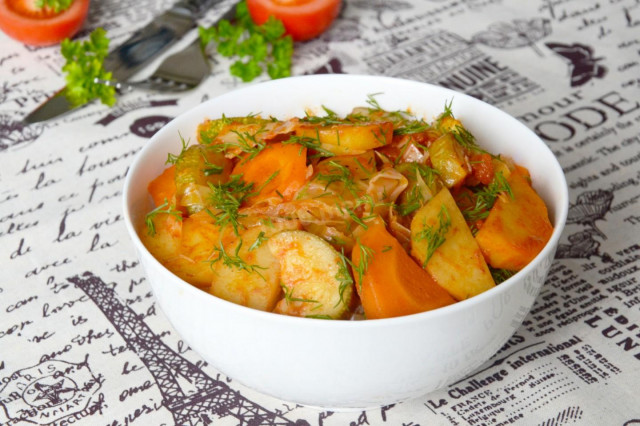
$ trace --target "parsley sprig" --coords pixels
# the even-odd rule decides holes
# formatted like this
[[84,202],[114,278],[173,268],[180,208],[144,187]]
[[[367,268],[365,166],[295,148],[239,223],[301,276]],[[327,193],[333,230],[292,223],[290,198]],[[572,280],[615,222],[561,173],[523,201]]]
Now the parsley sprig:
[[66,39],[61,42],[61,54],[66,59],[66,63],[62,68],[63,72],[67,73],[66,78],[67,85],[64,92],[70,103],[74,106],[79,106],[97,98],[110,107],[116,103],[115,88],[104,84],[94,83],[95,79],[108,80],[112,79],[112,73],[106,71],[103,67],[104,60],[108,53],[109,43],[105,30],[99,27],[90,34],[89,40],[83,41],[73,41]]
[[238,58],[230,67],[231,74],[240,78],[245,82],[252,81],[266,70],[269,76],[273,79],[290,76],[293,50],[293,41],[291,37],[285,34],[285,28],[281,21],[272,16],[262,25],[256,25],[249,14],[246,2],[242,1],[236,6],[236,16],[234,22],[226,20],[221,20],[218,25],[207,28],[200,26],[199,31],[202,46],[206,47],[210,42],[215,41],[217,45],[217,50],[220,55],[231,58]]

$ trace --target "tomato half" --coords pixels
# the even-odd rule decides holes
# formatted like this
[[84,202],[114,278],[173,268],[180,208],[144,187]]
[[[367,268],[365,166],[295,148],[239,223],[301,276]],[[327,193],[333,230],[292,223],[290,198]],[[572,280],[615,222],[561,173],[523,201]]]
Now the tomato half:
[[288,34],[290,34],[295,41],[304,41],[318,36],[328,29],[340,11],[341,0],[247,0],[247,6],[252,18],[256,24],[260,25],[265,22],[271,14],[282,21]]
[[73,36],[82,26],[87,15],[90,1],[86,0],[74,0],[69,8],[58,13],[49,8],[38,8],[35,4],[37,0],[0,0],[0,29],[10,37],[26,44],[36,46],[44,46],[58,43],[64,39]]

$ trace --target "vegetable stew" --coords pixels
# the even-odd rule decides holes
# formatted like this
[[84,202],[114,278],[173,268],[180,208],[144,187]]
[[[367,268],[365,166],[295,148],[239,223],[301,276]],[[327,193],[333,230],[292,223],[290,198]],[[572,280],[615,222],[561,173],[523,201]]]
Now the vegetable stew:
[[491,289],[528,264],[544,248],[553,230],[544,202],[533,189],[528,171],[505,156],[485,151],[448,106],[431,122],[404,111],[386,111],[370,96],[366,104],[343,117],[323,106],[323,114],[281,120],[256,115],[206,120],[199,125],[197,144],[182,140],[182,152],[167,155],[169,167],[147,186],[156,207],[146,215],[146,229],[139,230],[143,243],[164,266],[186,281],[218,297],[248,307],[288,315],[326,319],[378,319],[413,314],[452,304]]

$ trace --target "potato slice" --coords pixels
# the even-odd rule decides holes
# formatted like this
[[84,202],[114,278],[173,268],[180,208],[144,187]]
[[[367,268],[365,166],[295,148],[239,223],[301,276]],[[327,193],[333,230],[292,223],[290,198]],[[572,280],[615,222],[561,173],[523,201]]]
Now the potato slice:
[[495,268],[517,271],[530,262],[542,249],[548,241],[553,231],[553,227],[549,219],[546,205],[531,186],[521,172],[512,172],[507,180],[514,198],[506,194],[502,194],[496,201],[484,223],[476,235],[476,239],[488,263]]
[[166,260],[165,266],[181,278],[190,283],[200,288],[209,288],[214,275],[207,261],[210,260],[213,250],[213,241],[218,241],[220,234],[220,227],[214,223],[213,218],[205,211],[201,211],[183,219],[182,226],[182,234],[179,249],[175,256]]
[[374,123],[356,124],[352,124],[348,123],[325,126],[317,126],[309,124],[302,124],[296,128],[295,135],[299,137],[303,137],[311,139],[320,144],[322,148],[327,150],[336,155],[352,155],[361,154],[368,150],[374,149],[390,143],[393,136],[393,122],[372,122]]
[[139,232],[139,236],[143,244],[156,259],[165,265],[167,260],[176,256],[179,250],[183,226],[182,222],[172,214],[164,213],[160,213],[150,218],[155,232],[151,232],[147,227],[143,227]]
[[[282,296],[282,290],[280,286],[280,266],[278,261],[272,254],[267,245],[267,240],[281,231],[299,229],[301,224],[296,220],[268,223],[264,222],[245,230],[241,231],[239,236],[235,235],[231,227],[226,227],[220,240],[215,240],[218,245],[213,257],[218,260],[208,265],[214,274],[209,291],[216,296],[240,305],[265,311],[271,311]],[[219,250],[224,248],[224,254]]]
[[285,297],[277,303],[274,312],[295,316],[340,319],[347,313],[350,304],[353,288],[353,282],[349,274],[346,263],[332,246],[320,237],[304,231],[283,231],[270,238],[268,242],[269,248],[280,264],[280,276]]
[[444,188],[426,204],[418,210],[411,223],[411,231],[412,243],[411,253],[430,274],[438,284],[444,288],[457,300],[463,300],[483,292],[495,285],[492,277],[484,258],[461,213],[448,189]]

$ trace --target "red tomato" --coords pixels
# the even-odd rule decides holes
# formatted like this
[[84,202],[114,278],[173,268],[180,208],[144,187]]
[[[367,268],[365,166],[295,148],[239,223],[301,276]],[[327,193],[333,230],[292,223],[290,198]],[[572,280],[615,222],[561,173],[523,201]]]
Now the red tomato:
[[71,37],[81,28],[88,12],[89,6],[89,0],[75,0],[67,10],[55,14],[51,8],[37,8],[34,0],[0,0],[0,29],[9,36],[28,45],[41,46],[56,44],[66,38]]
[[303,41],[316,37],[325,31],[331,24],[339,13],[341,4],[341,0],[247,0],[247,6],[254,22],[259,25],[267,21],[268,17],[272,15],[282,21],[288,34],[290,34],[295,41]]

